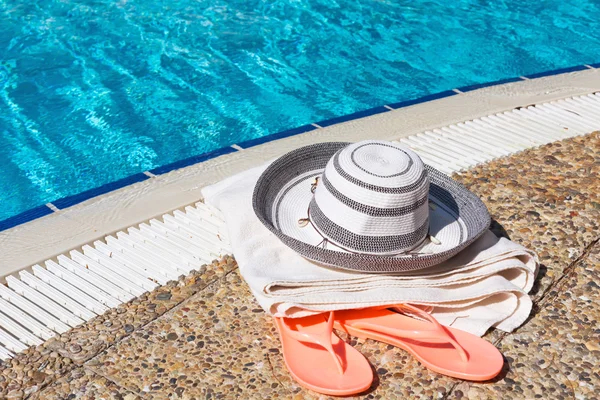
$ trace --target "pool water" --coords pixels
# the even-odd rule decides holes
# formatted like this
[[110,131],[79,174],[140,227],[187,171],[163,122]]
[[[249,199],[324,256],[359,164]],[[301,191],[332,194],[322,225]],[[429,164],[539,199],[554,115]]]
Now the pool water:
[[0,0],[0,221],[28,209],[149,169],[228,145],[324,119],[463,86],[600,61],[600,2],[596,0],[396,0],[263,0],[164,1],[160,0],[44,1]]

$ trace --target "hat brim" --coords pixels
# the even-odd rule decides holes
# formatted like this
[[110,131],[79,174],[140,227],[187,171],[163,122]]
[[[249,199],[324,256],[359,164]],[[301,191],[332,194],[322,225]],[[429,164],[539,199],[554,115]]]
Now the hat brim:
[[315,177],[322,173],[327,163],[338,150],[350,144],[343,142],[329,142],[302,147],[284,155],[271,164],[263,173],[257,182],[253,196],[253,208],[260,221],[286,245],[304,257],[318,263],[341,269],[372,273],[400,273],[424,269],[448,260],[478,238],[489,228],[490,218],[487,208],[479,198],[459,183],[426,164],[430,181],[430,234],[440,243],[426,242],[420,247],[408,253],[391,256],[381,256],[349,252],[328,242],[324,248],[321,244],[323,238],[310,223],[302,227],[297,221],[307,216],[308,206],[312,197],[310,186]]

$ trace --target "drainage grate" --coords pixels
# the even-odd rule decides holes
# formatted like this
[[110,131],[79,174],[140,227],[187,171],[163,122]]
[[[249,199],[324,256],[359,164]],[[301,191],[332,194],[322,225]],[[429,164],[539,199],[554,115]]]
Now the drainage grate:
[[[50,260],[19,273],[20,279],[11,276],[7,277],[8,287],[0,284],[0,360],[12,357],[15,353],[37,344],[82,323],[107,310],[168,282],[230,252],[229,244],[220,213],[201,203],[185,208],[108,236],[104,239],[57,257],[56,261]],[[600,130],[600,92],[541,104],[528,106],[436,129],[399,140],[418,152],[425,162],[448,174],[532,147]]]
[[97,241],[78,250],[58,256],[56,261],[50,260],[19,273],[20,279],[10,275],[6,278],[7,286],[0,285],[0,359],[10,358],[17,352],[25,350],[28,346],[40,344],[45,340],[64,332],[105,311],[192,271],[213,260],[231,252],[220,213],[201,203],[197,204],[150,221],[106,237],[104,241]]
[[485,162],[523,150],[559,140],[589,133],[600,129],[600,93],[595,93],[541,104],[517,108],[513,110],[452,125],[400,139],[401,142],[418,152],[424,161],[448,174]]

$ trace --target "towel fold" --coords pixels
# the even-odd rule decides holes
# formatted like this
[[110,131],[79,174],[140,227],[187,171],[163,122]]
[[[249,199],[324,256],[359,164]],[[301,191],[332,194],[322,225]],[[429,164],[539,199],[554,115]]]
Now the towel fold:
[[489,231],[458,255],[443,263],[418,272],[391,275],[367,274],[324,267],[302,257],[286,246],[262,224],[254,214],[251,201],[254,186],[267,164],[236,175],[202,190],[206,204],[220,210],[224,215],[234,255],[238,263],[240,271],[260,305],[269,313],[278,317],[300,317],[327,311],[409,303],[434,307],[430,313],[442,323],[481,336],[492,326],[507,332],[514,330],[526,320],[532,308],[532,302],[527,294],[532,288],[538,268],[538,259],[534,252],[504,238],[498,238]]

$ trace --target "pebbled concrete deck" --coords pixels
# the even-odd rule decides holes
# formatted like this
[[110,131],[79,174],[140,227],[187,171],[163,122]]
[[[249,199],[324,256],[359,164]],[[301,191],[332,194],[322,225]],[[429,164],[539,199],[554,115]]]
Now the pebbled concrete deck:
[[[600,228],[600,132],[530,150],[477,167],[455,177],[483,198],[495,220],[494,231],[538,251],[543,266],[533,296],[535,304],[531,319],[512,335],[491,331],[485,338],[494,342],[506,357],[505,371],[493,382],[473,384],[442,376],[428,371],[401,350],[376,342],[346,338],[368,358],[379,377],[363,398],[593,398],[600,389],[600,346],[598,324],[600,312]],[[41,345],[27,350],[0,366],[0,398],[70,399],[79,398],[171,399],[238,398],[320,398],[316,394],[301,388],[291,379],[284,366],[275,329],[268,316],[259,308],[239,275],[233,258],[225,258],[196,273],[160,288]]]

